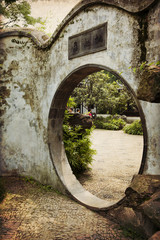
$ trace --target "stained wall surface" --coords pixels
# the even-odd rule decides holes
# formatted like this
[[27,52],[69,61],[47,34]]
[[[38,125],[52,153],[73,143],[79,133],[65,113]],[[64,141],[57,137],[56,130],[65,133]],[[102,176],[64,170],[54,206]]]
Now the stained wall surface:
[[[10,31],[5,31],[0,34],[1,68],[1,101],[2,105],[1,110],[1,150],[0,175],[6,175],[19,174],[33,177],[42,183],[49,184],[63,192],[68,192],[81,202],[88,201],[89,197],[80,196],[83,190],[72,173],[67,161],[63,147],[62,130],[63,115],[68,97],[74,88],[87,74],[103,69],[110,70],[126,83],[136,97],[140,81],[139,74],[132,69],[138,69],[141,64],[145,61],[152,62],[158,61],[160,49],[158,38],[159,32],[160,1],[157,1],[146,10],[139,13],[133,13],[124,9],[112,5],[104,4],[105,1],[87,1],[84,9],[84,0],[66,18],[49,41],[45,35],[32,30]],[[159,146],[160,136],[160,102],[154,103],[140,98],[138,103],[141,114],[145,132],[144,151],[141,173],[147,174],[160,175],[160,150]],[[68,42],[70,37],[105,23],[107,23],[107,49],[72,59],[68,59]],[[96,206],[97,199],[86,203],[86,204]],[[88,2],[92,2],[92,5],[87,5]],[[105,207],[105,202],[100,204]]]

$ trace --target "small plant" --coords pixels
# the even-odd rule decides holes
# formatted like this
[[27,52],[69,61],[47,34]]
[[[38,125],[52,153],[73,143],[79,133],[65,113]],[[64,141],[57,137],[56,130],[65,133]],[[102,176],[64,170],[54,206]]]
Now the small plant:
[[91,145],[90,136],[92,129],[85,129],[84,131],[80,125],[74,126],[69,125],[68,118],[69,120],[70,115],[66,112],[65,114],[63,126],[63,140],[66,153],[69,162],[73,172],[75,175],[83,172],[90,169],[89,165],[92,163],[93,159],[93,155],[95,154],[95,150],[91,149]]
[[109,116],[105,118],[101,117],[97,117],[94,121],[94,123],[95,127],[99,129],[112,130],[119,130],[123,129],[123,128],[126,124],[126,122],[122,119],[115,115],[116,116]]
[[134,67],[134,68],[130,67],[128,68],[131,69],[132,68],[133,72],[134,73],[135,73],[140,70],[141,73],[145,68],[154,65],[152,66],[156,65],[154,66],[159,66],[160,65],[160,61],[148,63],[145,61],[144,63],[143,61],[139,67]]
[[160,65],[160,61],[157,61],[155,65],[157,66]]
[[21,178],[26,182],[30,183],[32,185],[36,186],[41,190],[45,190],[47,192],[52,192],[53,191],[60,194],[58,190],[52,189],[54,188],[50,185],[46,185],[42,184],[34,179],[34,178],[27,176]]
[[35,180],[31,177],[27,176],[23,178],[25,179],[24,180],[27,182],[31,183],[31,184],[35,183]]
[[139,68],[141,69],[139,70],[143,70],[144,69],[146,65],[146,61],[144,62],[142,62],[142,63]]
[[124,236],[130,239],[135,240],[147,240],[147,238],[140,232],[136,230],[131,227],[123,227],[119,228],[122,230]]
[[137,135],[143,135],[143,131],[142,124],[140,120],[137,120],[135,121],[129,125],[126,125],[123,129],[124,132],[128,134]]

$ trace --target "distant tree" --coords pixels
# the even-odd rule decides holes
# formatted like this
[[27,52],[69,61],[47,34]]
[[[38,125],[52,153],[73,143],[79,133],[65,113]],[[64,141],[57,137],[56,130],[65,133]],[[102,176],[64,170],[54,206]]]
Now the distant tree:
[[105,113],[116,114],[114,113],[122,114],[128,107],[129,106],[132,108],[136,108],[136,106],[133,100],[126,87],[112,74],[103,70],[102,71],[95,73],[94,73],[90,75],[82,81],[81,82],[74,90],[72,94],[77,105],[81,104],[83,102],[84,105],[88,106],[92,106],[92,105],[96,106],[99,113]]
[[35,18],[31,16],[31,9],[30,5],[27,1],[23,0],[1,0],[0,3],[0,28],[2,29],[8,27],[17,27],[21,26],[25,27],[29,25],[34,25],[37,23],[39,23],[44,24],[44,23],[41,18]]

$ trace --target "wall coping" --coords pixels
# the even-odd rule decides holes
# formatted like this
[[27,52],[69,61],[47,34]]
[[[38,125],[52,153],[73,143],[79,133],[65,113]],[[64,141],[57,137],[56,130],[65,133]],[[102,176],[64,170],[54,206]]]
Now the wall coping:
[[157,3],[160,0],[141,0],[139,3],[139,0],[133,0],[135,1],[130,0],[126,1],[127,0],[81,0],[69,13],[63,20],[59,26],[57,28],[49,40],[49,37],[44,33],[33,29],[23,28],[16,28],[18,29],[13,28],[1,30],[0,35],[0,39],[5,37],[16,36],[22,37],[22,36],[30,38],[39,48],[44,49],[50,48],[54,42],[58,39],[61,33],[67,24],[79,13],[85,9],[89,7],[91,7],[95,5],[107,5],[119,8],[120,9],[124,10],[132,14],[140,13],[141,12],[146,10],[152,6],[152,5]]

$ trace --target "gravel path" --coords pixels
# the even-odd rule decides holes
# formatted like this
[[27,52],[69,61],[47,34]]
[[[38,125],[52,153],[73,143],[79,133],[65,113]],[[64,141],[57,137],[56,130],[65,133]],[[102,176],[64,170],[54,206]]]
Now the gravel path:
[[95,160],[92,165],[92,171],[85,174],[79,178],[79,180],[85,188],[95,195],[103,199],[112,199],[117,201],[121,199],[124,195],[124,191],[128,186],[134,174],[137,174],[139,170],[141,162],[143,150],[143,136],[130,135],[126,134],[122,131],[109,131],[97,129],[93,131],[92,138],[93,147],[92,148],[97,150],[97,153],[94,157]]
[[[74,240],[107,240],[129,240],[129,237],[125,237],[117,224],[112,220],[110,220],[104,212],[100,213],[94,212],[80,205],[69,198],[45,187],[33,181],[27,181],[25,179],[14,177],[7,178],[3,178],[7,192],[6,198],[4,200],[0,205],[0,240]],[[125,135],[121,132],[95,130],[92,137],[94,142],[93,147],[98,149],[97,150],[96,160],[93,165],[93,170],[82,177],[81,180],[86,188],[97,195],[104,198],[120,198],[134,173],[137,173],[140,163],[141,152],[139,151],[142,144],[142,137]],[[87,181],[87,175],[89,178]]]
[[3,202],[0,205],[0,240],[96,240],[94,239],[101,240],[111,239],[120,240],[126,240],[131,238],[125,238],[118,225],[109,219],[107,217],[105,213],[100,214],[92,211],[79,204],[67,197],[52,191],[46,189],[34,182],[33,183],[14,177],[4,178],[7,195]]

